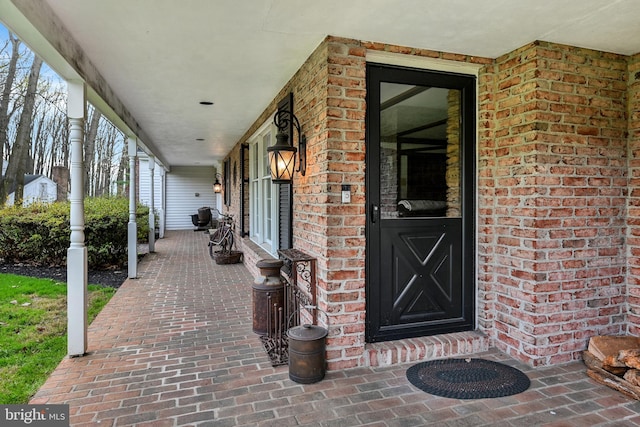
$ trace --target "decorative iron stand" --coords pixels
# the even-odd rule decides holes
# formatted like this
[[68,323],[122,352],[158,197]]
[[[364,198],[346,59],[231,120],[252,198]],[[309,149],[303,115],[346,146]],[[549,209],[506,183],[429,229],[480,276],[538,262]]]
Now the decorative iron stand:
[[315,324],[317,320],[316,305],[316,259],[296,249],[278,250],[280,258],[283,262],[281,270],[281,277],[284,282],[284,300],[280,304],[280,298],[267,294],[268,306],[266,334],[262,334],[260,338],[273,366],[277,366],[287,364],[289,360],[287,330],[303,323]]

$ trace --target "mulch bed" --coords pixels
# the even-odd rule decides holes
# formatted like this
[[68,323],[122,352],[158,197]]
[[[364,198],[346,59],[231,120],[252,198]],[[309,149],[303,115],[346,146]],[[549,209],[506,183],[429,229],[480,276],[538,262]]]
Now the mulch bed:
[[[66,282],[67,276],[67,270],[66,266],[60,267],[37,266],[24,264],[16,264],[0,262],[0,273],[5,273],[40,278],[47,278],[62,282]],[[93,284],[117,288],[121,286],[128,276],[128,272],[126,268],[120,269],[92,270],[88,271],[88,280],[89,284]]]

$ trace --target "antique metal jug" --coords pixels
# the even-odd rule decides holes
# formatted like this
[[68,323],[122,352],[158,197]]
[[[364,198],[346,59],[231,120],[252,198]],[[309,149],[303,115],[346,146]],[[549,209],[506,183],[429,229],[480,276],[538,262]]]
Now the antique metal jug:
[[328,334],[328,330],[319,326],[308,324],[294,327],[288,330],[287,334],[289,343],[289,375],[290,379],[296,382],[306,384],[318,382],[324,378],[326,370],[325,351],[326,345],[325,341]]
[[270,260],[259,260],[256,265],[260,270],[260,275],[255,281],[253,285],[253,332],[263,336],[272,334],[283,328],[279,313],[284,304],[284,283],[280,277],[280,270],[284,261],[276,259]]

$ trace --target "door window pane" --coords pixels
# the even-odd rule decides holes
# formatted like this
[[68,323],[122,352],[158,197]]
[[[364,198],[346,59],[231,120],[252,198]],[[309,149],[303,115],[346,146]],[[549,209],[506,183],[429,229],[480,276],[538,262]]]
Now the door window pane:
[[380,89],[380,202],[381,216],[386,219],[404,217],[460,217],[460,90],[382,82]]

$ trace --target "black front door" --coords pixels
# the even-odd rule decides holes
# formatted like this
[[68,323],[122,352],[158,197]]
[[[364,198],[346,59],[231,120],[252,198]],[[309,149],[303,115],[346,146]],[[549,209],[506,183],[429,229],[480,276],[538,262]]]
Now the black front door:
[[371,342],[438,334],[474,329],[474,232],[475,77],[371,64],[367,68],[367,261],[367,318],[366,339]]

